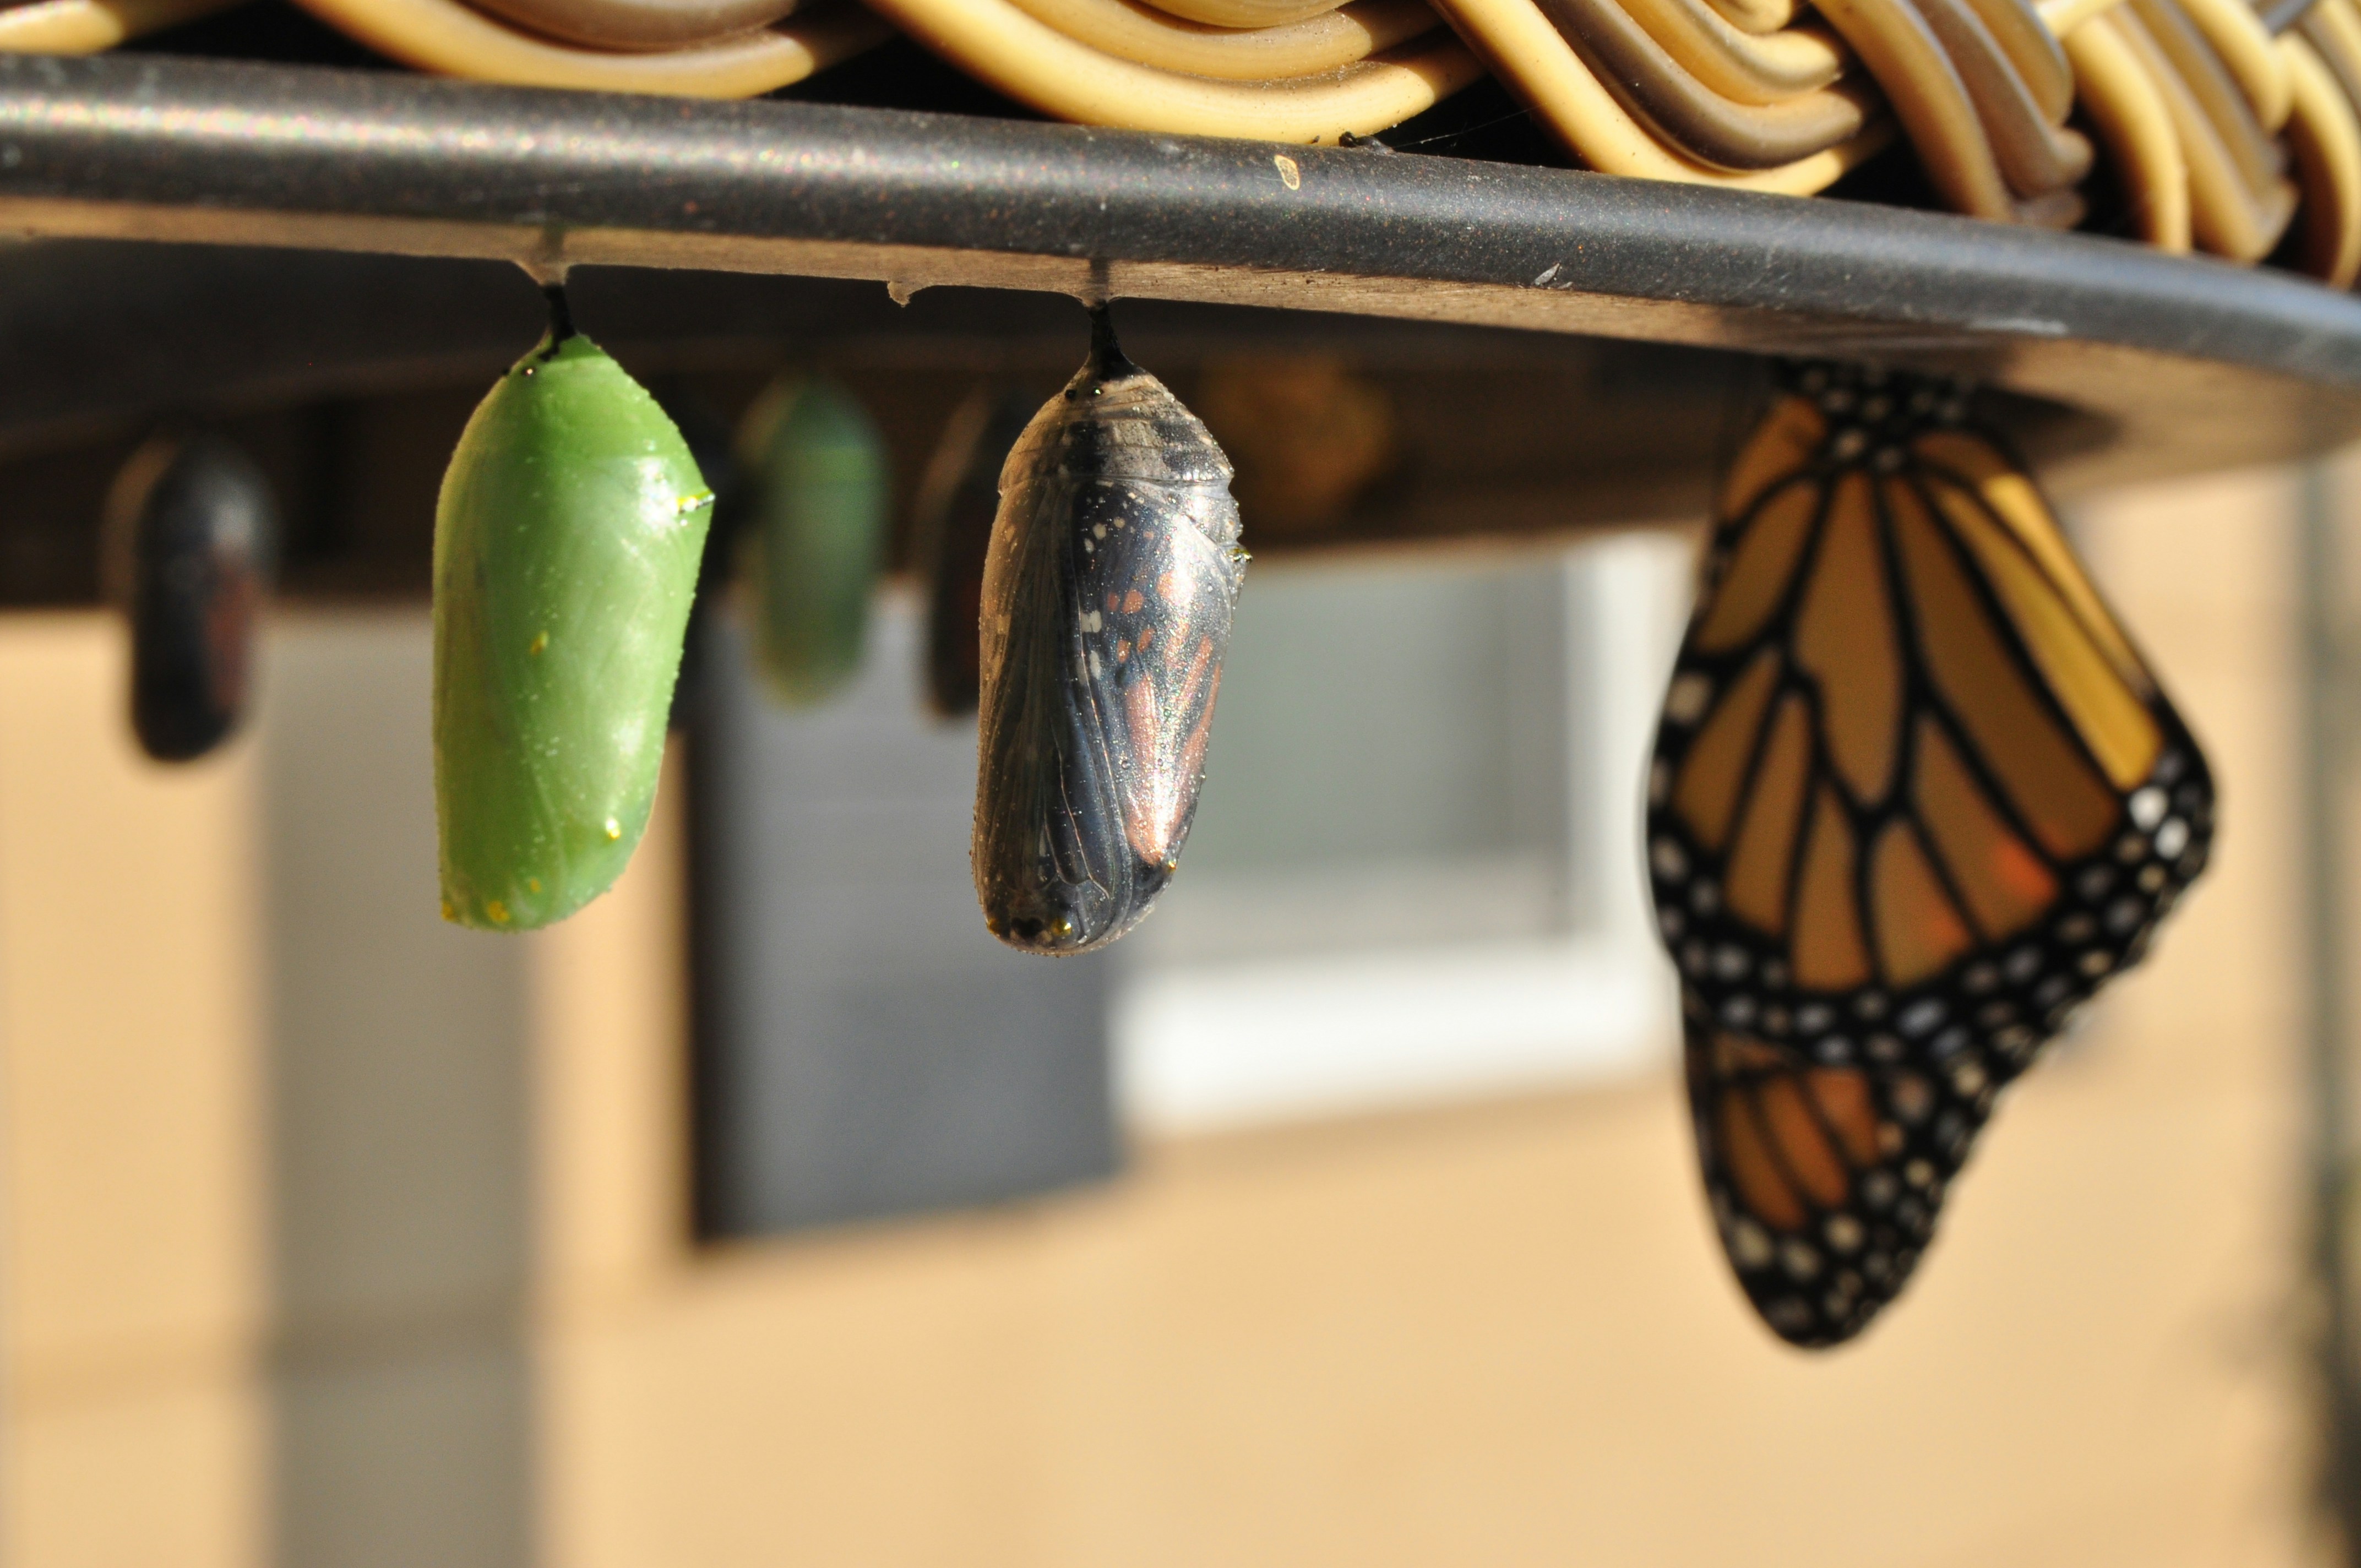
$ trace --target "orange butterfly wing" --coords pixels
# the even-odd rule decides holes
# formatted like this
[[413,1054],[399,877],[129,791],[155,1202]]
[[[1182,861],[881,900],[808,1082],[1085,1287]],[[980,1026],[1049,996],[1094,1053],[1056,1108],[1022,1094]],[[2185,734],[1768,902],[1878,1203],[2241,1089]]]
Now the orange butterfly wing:
[[1750,1298],[1776,1332],[1800,1345],[1833,1344],[1857,1332],[1905,1284],[1932,1233],[1941,1201],[2000,1091],[2107,977],[2140,958],[2159,918],[2206,862],[2213,793],[2204,757],[2090,582],[2033,485],[1993,441],[1968,425],[1956,390],[1923,378],[1813,367],[1773,406],[1726,482],[1702,593],[1668,691],[1650,777],[1648,857],[1661,933],[1682,974],[1688,1076],[1701,1165],[1726,1252]]

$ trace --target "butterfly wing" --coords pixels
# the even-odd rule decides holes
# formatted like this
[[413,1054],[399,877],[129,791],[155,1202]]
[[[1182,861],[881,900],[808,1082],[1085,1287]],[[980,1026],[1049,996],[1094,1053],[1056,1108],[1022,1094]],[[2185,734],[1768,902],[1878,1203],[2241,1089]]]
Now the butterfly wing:
[[1799,1344],[1831,1344],[1857,1332],[1907,1279],[1931,1233],[1943,1194],[2002,1088],[2106,978],[2140,958],[2158,922],[2206,861],[2213,795],[2202,754],[2081,568],[2037,490],[1995,443],[1963,422],[1957,395],[1935,382],[1821,371],[1776,404],[1732,468],[1697,608],[1668,691],[1650,779],[1649,859],[1660,930],[1682,973],[1688,1076],[1702,1168],[1727,1253],[1750,1297],[1776,1332]]

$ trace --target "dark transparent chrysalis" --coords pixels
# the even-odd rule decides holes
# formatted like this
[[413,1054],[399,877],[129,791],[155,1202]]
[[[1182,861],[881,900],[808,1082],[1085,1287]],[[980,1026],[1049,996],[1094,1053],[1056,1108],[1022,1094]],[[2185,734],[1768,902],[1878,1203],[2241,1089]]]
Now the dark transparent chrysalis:
[[243,453],[217,437],[156,437],[139,449],[122,469],[107,499],[104,547],[110,596],[126,617],[131,635],[131,718],[136,736],[147,755],[160,761],[190,761],[208,753],[236,728],[244,711],[250,685],[254,626],[272,574],[279,521],[267,479]]
[[891,497],[888,454],[875,422],[845,389],[824,378],[792,374],[777,380],[748,411],[737,454],[747,477],[745,555],[756,613],[758,662],[773,696],[787,707],[813,706],[831,698],[857,675],[864,650],[869,608],[884,559]]
[[1142,919],[1176,869],[1196,804],[1221,667],[1246,562],[1228,462],[1202,424],[1157,379],[1124,358],[1103,309],[1094,313],[1092,356],[1066,388],[1036,414],[1008,458],[983,585],[979,783],[972,849],[974,880],[989,928],[1011,946],[1044,954],[1077,954],[1116,938]]
[[939,717],[956,719],[977,711],[981,685],[979,630],[983,574],[998,504],[999,480],[1007,457],[1031,418],[1035,405],[1024,393],[980,391],[955,412],[921,487],[915,520],[915,556],[926,615],[926,642],[923,672],[928,705]]

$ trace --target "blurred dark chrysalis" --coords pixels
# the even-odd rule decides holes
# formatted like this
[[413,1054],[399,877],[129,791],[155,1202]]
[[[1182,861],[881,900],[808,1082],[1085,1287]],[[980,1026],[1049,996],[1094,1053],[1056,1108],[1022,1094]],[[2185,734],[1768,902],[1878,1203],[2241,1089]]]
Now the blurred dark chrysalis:
[[1103,307],[1093,313],[1091,356],[1070,383],[1036,414],[1007,459],[983,586],[979,777],[972,864],[988,928],[1012,946],[1045,954],[1077,954],[1115,939],[1139,922],[1175,872],[1196,805],[1221,668],[1246,563],[1228,462],[1203,425],[1157,379],[1123,357]]
[[679,731],[689,724],[703,697],[707,676],[704,627],[726,598],[739,528],[744,513],[745,477],[735,461],[733,432],[703,397],[675,380],[653,384],[649,389],[664,412],[673,420],[714,498],[681,660],[668,716],[667,729]]
[[984,568],[999,499],[999,482],[1006,458],[1031,418],[1035,403],[1022,391],[981,389],[954,412],[921,485],[915,515],[915,565],[924,600],[926,636],[923,676],[927,704],[940,718],[959,718],[976,712],[980,696],[980,619]]
[[127,461],[114,483],[104,508],[103,554],[109,598],[127,618],[131,648],[131,720],[146,754],[159,761],[189,762],[210,752],[238,725],[247,702],[256,619],[274,570],[278,521],[273,498],[262,472],[241,451],[214,436],[152,438]]

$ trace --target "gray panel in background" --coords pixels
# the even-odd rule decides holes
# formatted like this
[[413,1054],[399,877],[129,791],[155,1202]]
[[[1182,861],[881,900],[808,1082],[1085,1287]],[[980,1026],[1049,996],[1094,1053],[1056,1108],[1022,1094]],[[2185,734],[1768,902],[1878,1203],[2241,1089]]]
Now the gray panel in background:
[[270,631],[259,740],[270,941],[271,1261],[279,1337],[271,1375],[275,1560],[294,1568],[519,1568],[533,1558],[532,1364],[523,1340],[531,1263],[529,1033],[523,943],[448,926],[439,916],[430,728],[431,640],[423,609],[385,614],[282,618]]
[[1566,931],[1585,893],[1572,839],[1572,746],[1566,722],[1570,663],[1565,556],[1256,565],[1239,598],[1199,808],[1183,869],[1154,917],[1125,941],[1126,959],[1148,966],[1273,959],[1319,953],[1526,939]]
[[723,616],[711,619],[694,740],[700,1222],[709,1234],[741,1235],[1014,1198],[1109,1175],[1119,1160],[1108,1058],[1109,959],[1048,959],[1012,952],[988,935],[977,909],[967,863],[975,762],[974,722],[938,723],[920,710],[916,617],[904,598],[881,599],[862,677],[846,696],[818,710],[789,714],[770,704],[748,663],[743,636]]

